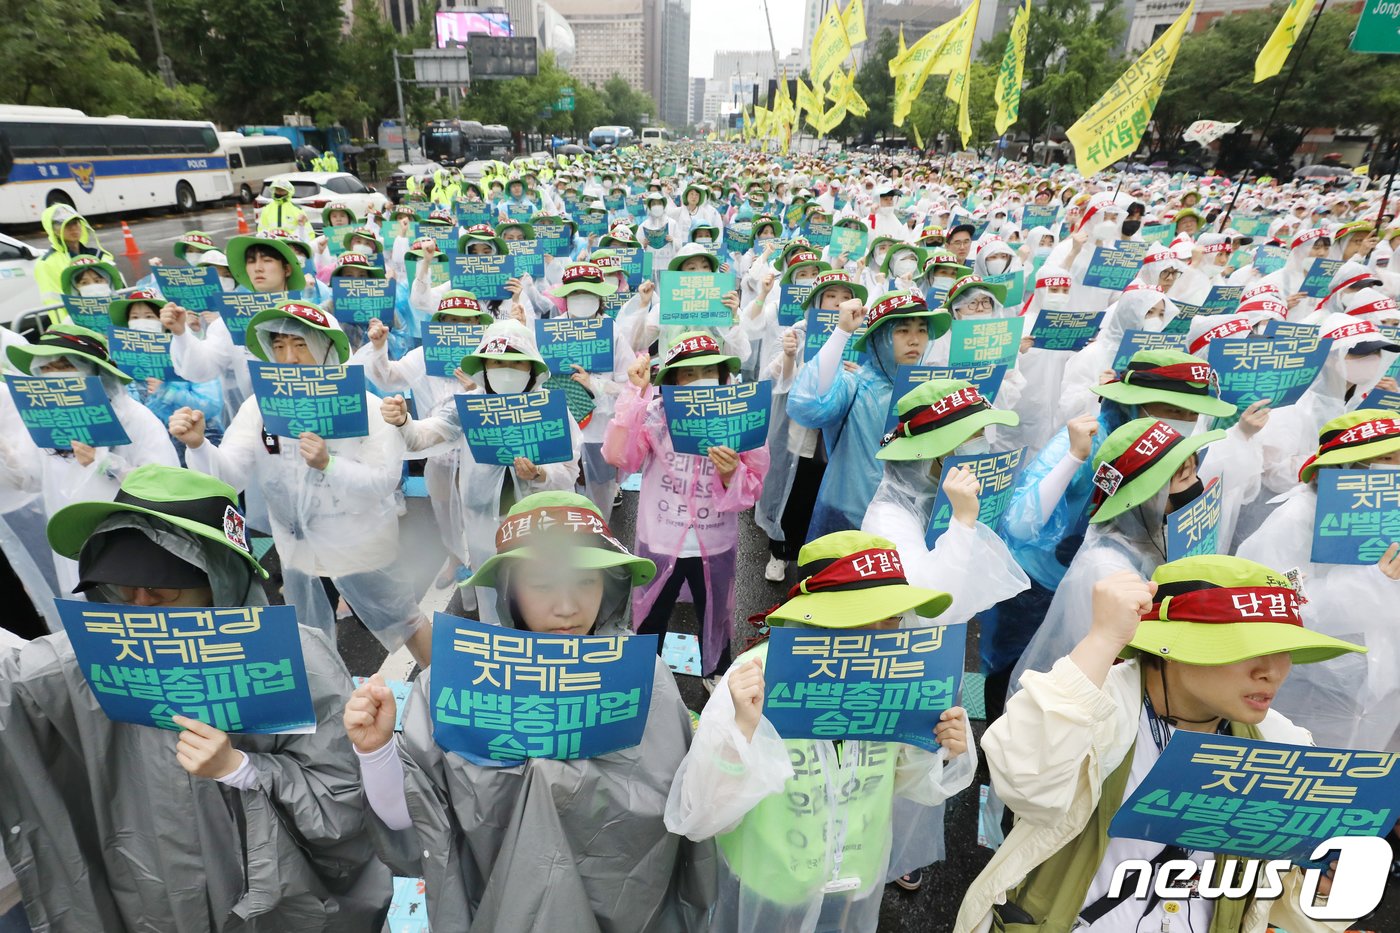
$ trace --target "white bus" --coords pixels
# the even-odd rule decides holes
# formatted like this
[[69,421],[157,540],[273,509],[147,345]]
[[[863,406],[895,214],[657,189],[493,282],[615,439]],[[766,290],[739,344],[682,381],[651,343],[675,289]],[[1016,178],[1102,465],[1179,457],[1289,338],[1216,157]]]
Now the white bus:
[[641,141],[642,145],[662,145],[672,141],[672,136],[670,131],[664,128],[656,127],[643,127],[641,134]]
[[232,191],[245,203],[251,203],[268,178],[298,172],[292,141],[280,136],[245,136],[240,133],[218,133],[228,163]]
[[0,105],[0,224],[38,224],[46,207],[63,201],[87,216],[172,206],[189,211],[199,203],[226,198],[233,193],[227,161],[213,124],[206,122],[132,119],[125,117],[89,117],[76,109]]

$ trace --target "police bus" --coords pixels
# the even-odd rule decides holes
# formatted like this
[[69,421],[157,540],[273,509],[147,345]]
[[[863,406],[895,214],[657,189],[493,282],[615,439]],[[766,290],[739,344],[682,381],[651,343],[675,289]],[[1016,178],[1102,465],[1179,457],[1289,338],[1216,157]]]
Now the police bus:
[[228,197],[233,193],[227,160],[214,126],[210,122],[136,119],[124,117],[91,117],[75,109],[0,105],[0,224],[38,224],[46,207],[65,202],[87,216],[165,207],[189,211],[201,203]]

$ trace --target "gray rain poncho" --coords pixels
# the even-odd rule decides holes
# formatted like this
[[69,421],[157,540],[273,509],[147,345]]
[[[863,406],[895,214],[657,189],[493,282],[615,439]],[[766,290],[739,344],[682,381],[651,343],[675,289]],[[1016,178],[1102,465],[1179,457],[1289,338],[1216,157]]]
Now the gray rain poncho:
[[[351,681],[332,644],[318,631],[302,626],[299,631],[318,728],[312,735],[231,735],[232,745],[247,755],[258,774],[247,791],[188,774],[175,759],[178,732],[109,721],[80,671],[66,633],[47,636],[17,648],[0,648],[0,816],[6,855],[19,880],[33,929],[61,933],[224,933],[341,931],[355,933],[373,928],[386,909],[391,892],[389,872],[376,861],[364,825],[364,805],[354,756],[340,720]],[[218,606],[259,605],[264,601],[242,558],[222,546],[199,544],[193,536],[129,513],[107,519],[98,529],[138,528],[171,553],[208,571]]]

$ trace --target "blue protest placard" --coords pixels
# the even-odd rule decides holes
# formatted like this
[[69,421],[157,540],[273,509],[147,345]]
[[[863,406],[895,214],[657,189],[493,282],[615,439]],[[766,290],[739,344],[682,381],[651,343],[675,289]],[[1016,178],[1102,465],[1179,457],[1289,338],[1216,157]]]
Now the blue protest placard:
[[383,220],[380,225],[381,238],[387,248],[391,248],[396,239],[401,237],[411,243],[418,238],[418,221],[410,221],[405,218],[403,220],[397,219]]
[[213,310],[219,313],[228,330],[234,344],[240,346],[246,345],[246,331],[248,323],[256,314],[290,298],[290,292],[249,293],[243,292],[230,293],[226,292],[215,297]]
[[1396,823],[1400,796],[1400,769],[1395,768],[1397,754],[1291,745],[1176,729],[1159,758],[1141,783],[1115,813],[1109,828],[1110,837],[1140,839],[1197,851],[1264,859],[1287,859],[1307,865],[1317,845],[1335,836],[1382,835]]
[[[323,225],[321,233],[325,238],[327,247],[333,257],[337,257],[345,252],[344,237],[359,228],[355,225],[341,225],[337,226]],[[162,282],[162,293],[170,297],[165,291]]]
[[990,285],[1006,287],[1006,296],[1002,303],[1004,308],[1009,309],[1010,313],[1017,313],[1025,298],[1024,290],[1025,282],[1023,271],[1019,270],[1014,270],[995,275],[984,276],[984,282]]
[[796,203],[785,208],[783,214],[783,220],[786,227],[790,229],[798,228],[802,222],[804,211],[804,205],[801,203]]
[[[943,476],[958,466],[973,471],[980,483],[978,522],[995,530],[1008,507],[1015,488],[1015,481],[1024,461],[1025,447],[1001,453],[969,456],[949,456],[944,459]],[[930,549],[952,521],[952,506],[940,483],[926,534],[926,541]]]
[[724,296],[735,288],[733,272],[722,273],[663,271],[660,275],[660,323],[688,328],[711,327],[729,327],[734,323],[735,313],[723,303]]
[[743,252],[752,247],[754,238],[752,222],[746,220],[731,224],[724,231],[724,238],[725,244],[732,252]]
[[327,440],[368,436],[368,415],[364,366],[344,364],[320,366],[275,364],[253,360],[248,363],[252,384],[266,432],[279,437],[296,438],[303,432],[311,432]]
[[608,232],[608,216],[606,211],[589,210],[578,213],[577,218],[577,223],[579,235],[586,238],[592,236],[602,236]]
[[942,713],[958,703],[964,659],[967,626],[960,624],[868,631],[824,632],[774,626],[770,632],[764,668],[765,693],[763,715],[784,739],[862,740],[904,743],[932,751],[939,749],[933,733]]
[[1313,338],[1320,335],[1320,326],[1316,324],[1310,324],[1299,322],[1282,321],[1275,319],[1270,319],[1265,321],[1262,335],[1271,338]]
[[603,199],[604,206],[610,212],[616,212],[623,211],[626,205],[625,196],[621,195],[614,196],[610,195]]
[[1139,230],[1139,234],[1144,242],[1167,246],[1176,236],[1174,224],[1143,225]]
[[736,451],[746,451],[762,446],[766,440],[772,400],[772,381],[764,381],[705,387],[662,385],[663,405],[673,448],[677,453],[706,455],[710,446],[728,447]]
[[1245,286],[1216,284],[1212,286],[1200,305],[1204,313],[1211,314],[1218,314],[1233,313],[1238,306]]
[[1272,407],[1277,408],[1296,403],[1316,379],[1327,359],[1332,340],[1314,336],[1307,338],[1213,340],[1207,347],[1207,359],[1219,379],[1220,398],[1243,409],[1261,399],[1268,398]]
[[514,259],[509,255],[485,255],[460,254],[451,257],[451,288],[470,291],[481,301],[506,300],[511,298],[506,284],[514,275]]
[[89,297],[69,295],[63,295],[62,300],[71,323],[102,333],[106,331],[111,322],[111,318],[108,309],[112,300],[117,300],[120,296]]
[[791,327],[803,319],[805,312],[803,305],[813,286],[809,285],[783,284],[780,288],[777,315],[779,325],[783,327]]
[[451,377],[464,356],[474,351],[480,345],[488,325],[453,322],[442,322],[426,321],[421,328],[421,343],[426,373],[431,376]]
[[890,408],[883,433],[891,431],[897,422],[897,406],[900,399],[918,385],[931,380],[962,380],[971,383],[989,403],[994,402],[1007,370],[1005,366],[993,364],[974,367],[939,367],[919,365],[899,367],[894,380]]
[[108,331],[108,348],[113,363],[120,369],[137,380],[143,381],[152,378],[167,382],[176,378],[170,356],[171,334],[163,331],[156,333],[125,328],[111,327]]
[[471,202],[458,205],[457,216],[459,225],[464,229],[483,224],[495,227],[495,215],[480,202]]
[[1273,219],[1271,216],[1244,216],[1236,214],[1231,216],[1229,227],[1241,235],[1253,237],[1266,236]]
[[1113,363],[1113,371],[1122,374],[1130,358],[1138,351],[1168,349],[1185,352],[1187,348],[1187,335],[1183,333],[1154,332],[1139,330],[1128,330],[1124,334]]
[[813,246],[818,248],[825,247],[831,242],[833,235],[833,224],[830,218],[823,220],[810,220],[805,224],[804,235]]
[[535,320],[537,347],[552,373],[567,375],[573,374],[572,365],[579,365],[588,373],[611,374],[614,364],[613,330],[615,321],[605,316],[583,319],[561,318]]
[[47,449],[70,450],[73,440],[95,447],[114,447],[130,444],[129,437],[118,420],[99,377],[73,375],[38,377],[12,375],[5,378],[19,415],[36,446]]
[[619,260],[630,290],[635,291],[650,274],[651,254],[642,247],[628,247],[616,246],[611,248]]
[[189,310],[198,311],[214,310],[214,299],[223,292],[217,271],[212,265],[193,266],[161,266],[153,269],[161,293],[163,297]]
[[294,606],[190,608],[153,608],[60,599],[55,603],[82,672],[104,713],[113,721],[178,730],[171,717],[181,715],[232,733],[265,734],[308,731],[316,724]]
[[[1311,557],[1314,562],[1332,564],[1372,565],[1377,563],[1391,544],[1400,541],[1400,470],[1328,469],[1316,471],[1317,495]],[[1363,425],[1360,429],[1374,431],[1373,426]]]
[[538,240],[516,240],[507,242],[507,246],[513,259],[513,274],[517,279],[528,275],[537,280],[544,276],[545,255]]
[[1163,333],[1184,335],[1189,333],[1192,322],[1196,317],[1213,315],[1219,313],[1209,311],[1202,305],[1181,301],[1174,301],[1176,308],[1176,314],[1164,324]]
[[1105,314],[1086,311],[1081,312],[1040,310],[1030,335],[1034,348],[1056,351],[1079,351],[1097,336]]
[[1289,250],[1283,246],[1264,244],[1255,248],[1253,255],[1253,264],[1255,271],[1262,276],[1271,274],[1282,269],[1286,264],[1289,254]]
[[448,253],[456,250],[458,242],[457,229],[455,225],[433,224],[423,223],[420,227],[420,235],[431,238],[439,252]]
[[1368,409],[1376,409],[1392,411],[1400,411],[1400,393],[1377,390],[1372,390],[1365,398],[1364,403],[1361,407]]
[[1014,368],[1020,349],[1020,345],[1025,319],[1020,317],[984,320],[957,320],[952,323],[949,365],[954,367],[996,364]]
[[540,252],[545,256],[560,257],[567,256],[572,250],[573,238],[570,234],[568,226],[562,222],[556,223],[537,223],[533,225]]
[[1084,286],[1101,288],[1116,292],[1124,289],[1132,282],[1141,266],[1143,257],[1135,251],[1123,248],[1101,247],[1094,249],[1084,277]]
[[1312,263],[1299,290],[1310,298],[1321,299],[1330,293],[1334,276],[1343,263],[1341,259],[1317,258]]
[[831,235],[830,250],[833,261],[844,254],[848,261],[863,258],[868,247],[869,233],[864,229],[851,227],[846,225],[838,225],[833,228]]
[[1059,207],[1052,205],[1039,205],[1029,204],[1022,209],[1022,219],[1021,226],[1023,230],[1028,231],[1038,226],[1051,229],[1058,219]]
[[[835,329],[840,316],[839,310],[824,310],[815,305],[807,309],[805,320],[805,338],[803,350],[804,361],[810,362],[818,353]],[[866,330],[863,325],[847,340],[843,352],[843,361],[863,363],[867,357],[866,352],[855,350],[855,343]]]
[[562,392],[538,390],[533,392],[507,395],[456,395],[455,400],[466,441],[474,459],[482,464],[512,465],[516,457],[525,457],[537,465],[571,461],[574,457],[567,402]]
[[[647,721],[655,673],[657,642],[656,635],[584,635],[548,634],[487,624],[438,612],[433,625],[432,712],[435,739],[441,747],[480,765],[509,766],[530,758],[575,759],[590,758],[639,745]],[[515,521],[536,520],[534,513],[525,513]],[[508,534],[508,520],[499,533]]]
[[644,226],[638,229],[642,236],[642,240],[647,249],[658,250],[664,248],[669,237],[669,226],[656,229]]
[[1202,494],[1191,502],[1177,510],[1168,514],[1166,547],[1167,561],[1173,561],[1181,558],[1219,554],[1219,528],[1221,516],[1222,485],[1218,479],[1212,479]]
[[368,325],[371,319],[378,319],[388,327],[393,327],[393,311],[396,298],[394,281],[388,279],[356,278],[333,276],[331,280],[333,311],[338,321],[343,324]]

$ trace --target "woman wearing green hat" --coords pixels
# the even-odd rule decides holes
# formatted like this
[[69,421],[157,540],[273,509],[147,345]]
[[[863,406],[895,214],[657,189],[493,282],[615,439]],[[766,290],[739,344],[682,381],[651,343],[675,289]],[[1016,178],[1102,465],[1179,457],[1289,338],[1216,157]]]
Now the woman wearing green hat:
[[683,243],[692,243],[691,230],[698,226],[708,226],[720,231],[724,229],[724,222],[715,206],[710,201],[710,194],[705,185],[697,181],[687,184],[682,193],[681,205],[676,217],[676,226],[674,232],[678,234],[677,241]]
[[[1147,581],[1137,571],[1118,571],[1095,582],[1086,634],[1046,672],[1026,672],[1024,688],[1008,702],[1005,715],[988,728],[983,743],[995,790],[1016,812],[1019,819],[992,861],[966,892],[954,929],[961,933],[993,926],[1008,931],[1089,929],[1109,931],[1143,929],[1254,933],[1273,926],[1290,930],[1341,929],[1305,918],[1298,909],[1302,869],[1285,872],[1282,897],[1171,898],[1107,898],[1113,872],[1127,859],[1153,860],[1162,854],[1162,844],[1107,836],[1110,820],[1156,762],[1175,730],[1224,734],[1300,746],[1313,745],[1310,734],[1273,709],[1276,696],[1287,696],[1290,670],[1366,649],[1304,628],[1297,593],[1283,573],[1235,556],[1191,557],[1158,566]],[[1214,857],[1210,852],[1180,850],[1175,856],[1201,864]],[[1248,876],[1263,884],[1264,873]]]
[[[692,839],[716,839],[724,861],[711,929],[742,933],[834,931],[872,933],[877,928],[897,797],[933,807],[971,785],[977,760],[965,711],[957,707],[945,711],[934,732],[943,749],[936,753],[893,742],[784,739],[763,715],[766,641],[740,656],[706,704],[690,751],[675,778],[666,809],[667,827]],[[767,624],[844,631],[905,628],[926,624],[949,608],[949,595],[909,583],[892,542],[864,532],[846,531],[820,537],[803,546],[799,558],[800,583],[789,590],[787,600],[766,613]]]
[[[431,668],[420,673],[403,716],[403,738],[394,736],[395,700],[378,674],[357,689],[345,707],[344,724],[358,755],[380,858],[400,873],[425,879],[428,918],[434,929],[644,931],[702,929],[713,884],[713,849],[709,843],[692,843],[668,831],[663,819],[666,797],[691,741],[691,722],[669,669],[658,657],[644,734],[639,745],[587,759],[531,758],[522,766],[487,766],[443,750],[434,740]],[[591,501],[574,493],[558,491],[533,494],[515,503],[499,528],[500,548],[468,581],[497,594],[502,625],[519,630],[579,636],[625,633],[629,592],[655,575],[653,563],[629,553],[608,528]]]
[[[660,292],[655,282],[648,279],[642,281],[635,294],[618,312],[616,318],[616,332],[637,352],[655,353],[659,346],[668,346],[680,339],[685,328],[674,325],[662,325],[660,319]],[[723,303],[734,313],[734,323],[730,328],[708,327],[708,332],[723,344],[725,351],[743,361],[748,360],[753,349],[747,334],[747,326],[740,313],[740,292],[736,289],[723,295]],[[727,272],[730,268],[718,255],[695,243],[687,243],[677,251],[667,267],[669,271],[696,272]]]
[[[434,241],[426,242],[420,240],[408,254],[418,262],[410,289],[408,305],[422,320],[430,317],[452,286],[449,279],[434,285],[433,267],[442,255]],[[487,300],[484,307],[498,320],[510,317],[532,327],[536,317],[548,312],[551,305],[539,293],[529,275],[519,278],[511,277],[505,285],[510,296],[509,300]],[[509,251],[506,238],[488,224],[477,224],[467,229],[458,242],[459,255],[506,255]],[[511,238],[519,239],[529,225],[515,224]]]
[[[379,399],[366,393],[367,436],[329,440],[307,431],[295,439],[267,434],[257,399],[251,396],[242,405],[217,446],[206,441],[203,413],[189,408],[178,409],[169,420],[169,434],[186,445],[188,465],[225,481],[241,491],[253,486],[267,502],[271,533],[281,561],[286,602],[297,606],[302,621],[334,636],[336,619],[320,579],[329,578],[365,624],[391,653],[406,643],[419,664],[427,665],[431,651],[431,629],[406,581],[397,573],[398,517],[392,497],[401,477],[403,450],[396,433],[379,416]],[[313,304],[286,300],[252,317],[247,328],[247,347],[258,360],[289,366],[342,364],[350,359],[349,341],[334,317]]]
[[[919,294],[908,292],[892,292],[881,296],[867,311],[863,302],[855,297],[840,304],[838,322],[814,360],[800,371],[788,398],[788,415],[802,427],[821,430],[829,462],[813,512],[810,537],[859,526],[879,479],[874,457],[891,407],[893,386],[899,367],[921,363],[932,340],[946,332],[950,322],[946,310],[928,308]],[[852,373],[844,364],[848,343],[857,352],[867,353],[867,361]],[[863,322],[865,333],[855,336]]]
[[[175,715],[175,731],[108,720],[101,710],[66,633],[60,632],[0,652],[0,805],[6,854],[18,872],[30,924],[56,933],[127,930],[369,930],[381,921],[392,893],[391,876],[373,857],[354,757],[336,721],[352,684],[331,640],[308,626],[297,626],[317,728],[304,734],[231,735],[198,720]],[[146,465],[130,471],[113,494],[70,504],[54,514],[46,529],[52,549],[77,566],[77,592],[95,601],[142,609],[189,608],[192,620],[208,608],[265,607],[264,571],[249,550],[235,490],[204,474],[171,466]],[[220,690],[216,668],[183,672],[200,689]],[[230,611],[226,631],[241,628]]]
[[[568,419],[574,457],[564,463],[536,464],[523,455],[515,457],[512,466],[477,462],[466,442],[454,397],[447,395],[434,410],[420,408],[420,419],[410,419],[406,400],[396,394],[383,399],[382,410],[384,421],[396,428],[409,452],[452,449],[458,458],[452,512],[453,533],[459,544],[453,551],[467,556],[467,566],[479,568],[493,555],[494,529],[512,504],[537,491],[574,489],[579,473],[578,456],[582,436],[571,414]],[[511,319],[491,323],[474,351],[463,356],[459,369],[478,386],[464,394],[508,395],[534,391],[548,379],[548,369],[537,348],[534,331]],[[496,596],[491,590],[466,587],[461,592],[464,608],[469,612],[475,610],[483,621],[496,622]]]
[[1300,485],[1284,495],[1258,530],[1238,547],[1239,556],[1282,568],[1297,578],[1306,601],[1301,612],[1309,627],[1368,645],[1367,657],[1349,657],[1333,665],[1298,672],[1296,689],[1290,690],[1279,708],[1311,731],[1320,745],[1400,752],[1400,640],[1394,626],[1396,600],[1400,598],[1400,537],[1385,531],[1394,523],[1397,507],[1382,494],[1374,494],[1379,559],[1375,565],[1357,566],[1321,563],[1312,559],[1317,503],[1317,481],[1322,470],[1400,471],[1400,421],[1395,412],[1363,409],[1331,419],[1318,431],[1316,451],[1299,472]]

